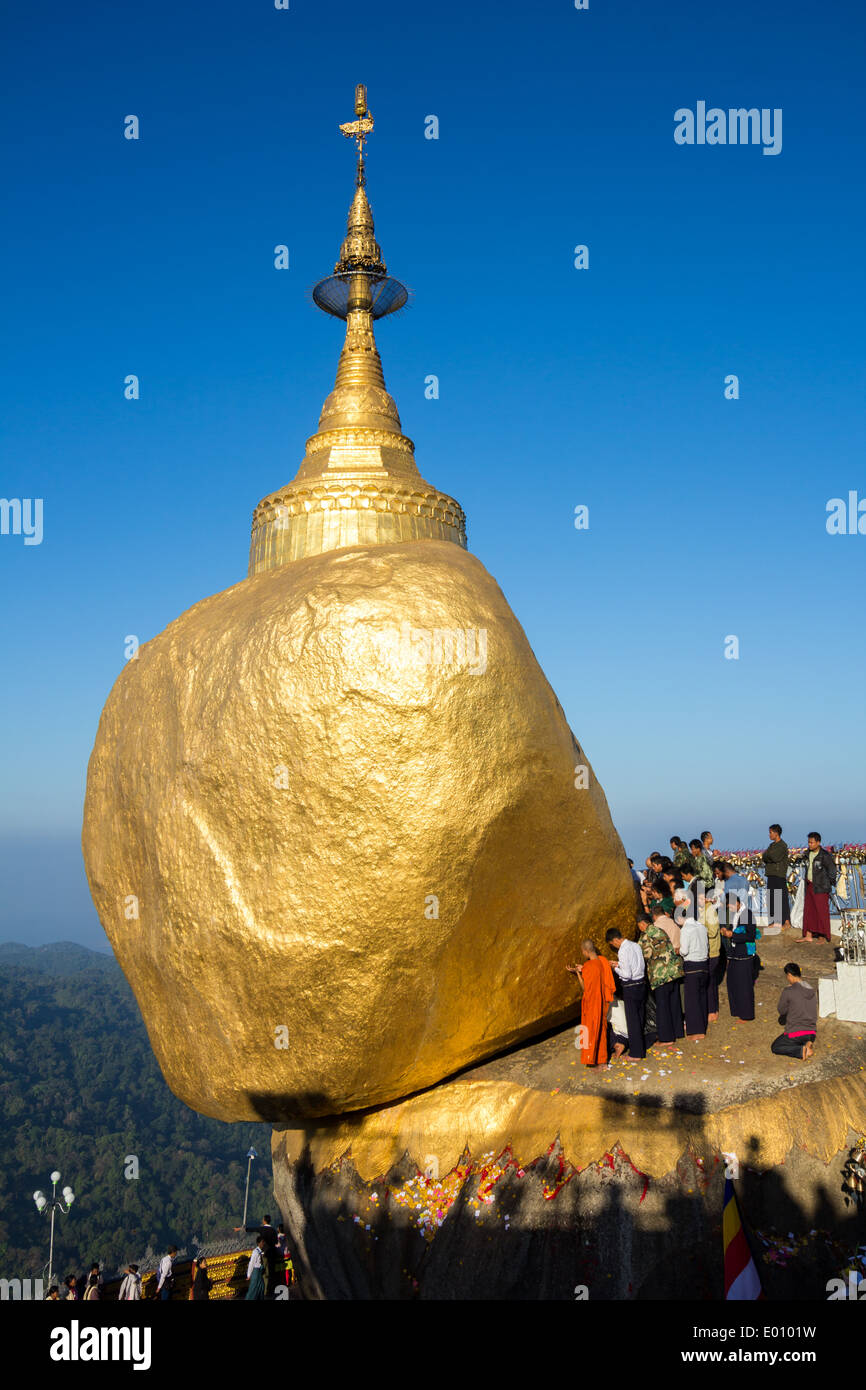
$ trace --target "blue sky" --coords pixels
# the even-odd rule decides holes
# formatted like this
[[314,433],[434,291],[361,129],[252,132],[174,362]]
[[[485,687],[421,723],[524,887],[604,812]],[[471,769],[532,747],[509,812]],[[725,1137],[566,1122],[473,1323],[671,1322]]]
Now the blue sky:
[[[866,13],[858,3],[603,3],[440,3],[435,6],[293,0],[287,12],[261,0],[199,6],[50,3],[6,15],[0,90],[3,124],[2,495],[44,499],[43,544],[0,536],[3,651],[2,939],[104,941],[88,897],[77,848],[86,766],[102,705],[122,665],[124,636],[152,637],[188,606],[244,577],[253,506],[294,474],[334,376],[342,329],[311,306],[308,288],[334,266],[352,190],[352,153],[336,125],[351,118],[354,83],[366,80],[376,124],[368,162],[368,188],[388,269],[413,287],[414,305],[377,331],[386,374],[423,475],[462,502],[472,548],[502,586],[604,787],[617,825],[633,857],[710,826],[719,845],[756,845],[776,818],[795,844],[815,825],[827,838],[864,838],[862,613],[866,536],[828,536],[826,502],[865,487],[863,389],[863,72]],[[697,105],[783,109],[783,148],[676,145],[673,112]],[[273,269],[275,244],[290,246],[290,270]],[[140,376],[141,400],[124,400],[126,374]],[[139,115],[140,140],[123,139],[125,115]],[[440,399],[424,400],[424,378],[439,375]],[[575,244],[589,246],[589,270],[574,269]],[[573,528],[575,505],[589,506],[589,530]],[[439,141],[423,138],[426,115],[439,116]],[[739,376],[740,399],[724,399],[727,374]],[[727,635],[739,637],[740,660],[724,660]]]

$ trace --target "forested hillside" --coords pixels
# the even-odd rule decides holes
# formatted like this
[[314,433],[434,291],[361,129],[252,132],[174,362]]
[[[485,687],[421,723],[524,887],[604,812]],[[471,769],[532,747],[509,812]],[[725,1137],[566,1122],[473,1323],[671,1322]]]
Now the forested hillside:
[[[49,1173],[56,1167],[77,1194],[71,1213],[56,1221],[54,1270],[62,1277],[97,1259],[109,1274],[174,1242],[179,1248],[228,1236],[242,1216],[247,1151],[252,1143],[258,1152],[250,1187],[250,1215],[272,1208],[269,1125],[229,1125],[198,1115],[173,1096],[159,1073],[133,994],[114,959],[68,942],[36,949],[9,943],[0,947],[0,1277],[38,1276],[48,1258],[49,1221],[38,1213],[31,1195],[38,1187],[50,1195]],[[139,1177],[126,1178],[127,1156],[138,1157]]]

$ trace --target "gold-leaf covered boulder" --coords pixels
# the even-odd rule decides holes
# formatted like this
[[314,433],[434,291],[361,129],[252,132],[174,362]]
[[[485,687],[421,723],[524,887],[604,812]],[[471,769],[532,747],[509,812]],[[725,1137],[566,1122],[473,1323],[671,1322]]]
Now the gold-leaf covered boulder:
[[581,937],[634,917],[631,877],[604,798],[513,613],[481,562],[450,542],[340,549],[275,568],[195,605],[125,667],[104,709],[88,774],[83,849],[98,912],[141,1007],[157,1059],[174,1093],[198,1110],[225,1120],[325,1115],[393,1101],[565,1018],[574,1007],[574,987],[563,967]]

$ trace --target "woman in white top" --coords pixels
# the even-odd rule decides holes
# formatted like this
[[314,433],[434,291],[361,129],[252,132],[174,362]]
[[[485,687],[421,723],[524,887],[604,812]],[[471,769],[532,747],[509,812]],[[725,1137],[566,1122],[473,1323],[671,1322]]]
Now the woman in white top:
[[128,1268],[119,1288],[118,1301],[137,1301],[141,1299],[141,1277],[138,1271],[139,1267],[133,1263]]
[[681,927],[680,950],[685,969],[684,990],[685,1034],[695,1040],[705,1038],[708,1022],[709,945],[706,927],[693,917],[686,917]]
[[248,1263],[247,1274],[249,1285],[245,1300],[259,1300],[264,1299],[264,1259],[263,1248],[264,1242],[263,1237],[259,1236]]

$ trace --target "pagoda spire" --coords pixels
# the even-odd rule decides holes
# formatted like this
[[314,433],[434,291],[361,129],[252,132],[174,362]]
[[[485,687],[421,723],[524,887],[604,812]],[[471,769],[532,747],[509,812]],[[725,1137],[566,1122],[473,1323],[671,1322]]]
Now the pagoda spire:
[[339,126],[344,135],[355,140],[358,151],[354,194],[347,218],[346,234],[332,275],[315,285],[312,296],[319,309],[347,323],[334,388],[323,404],[316,433],[307,441],[305,456],[292,483],[263,499],[253,515],[249,575],[295,559],[354,544],[380,544],[433,538],[451,540],[465,548],[465,518],[460,505],[424,481],[415,463],[413,442],[403,434],[397,406],[387,390],[374,332],[374,322],[405,306],[409,293],[404,285],[389,275],[377,240],[367,192],[364,145],[374,126],[363,84],[355,91],[355,120]]

